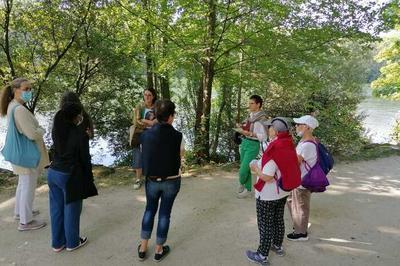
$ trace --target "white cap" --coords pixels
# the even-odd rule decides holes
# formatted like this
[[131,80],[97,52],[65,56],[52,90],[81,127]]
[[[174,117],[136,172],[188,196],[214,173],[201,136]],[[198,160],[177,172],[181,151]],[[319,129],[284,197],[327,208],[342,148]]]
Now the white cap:
[[306,115],[299,118],[295,118],[293,119],[296,124],[304,124],[308,126],[313,129],[317,128],[319,125],[319,124],[316,118],[310,115]]

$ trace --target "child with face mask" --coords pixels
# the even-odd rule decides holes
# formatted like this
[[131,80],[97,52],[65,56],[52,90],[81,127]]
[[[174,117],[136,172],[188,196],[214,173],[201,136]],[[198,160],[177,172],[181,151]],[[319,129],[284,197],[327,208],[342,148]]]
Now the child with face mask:
[[[318,127],[319,124],[316,118],[310,115],[306,115],[299,118],[295,118],[293,119],[296,124],[296,133],[301,139],[296,148],[302,178],[308,173],[307,169],[311,169],[317,162],[318,153],[315,144],[306,141],[315,141],[315,137],[313,135],[313,130]],[[295,241],[304,241],[308,240],[308,224],[310,213],[310,202],[311,192],[307,189],[301,186],[292,191],[287,201],[288,208],[292,218],[294,231],[287,235],[288,240]]]
[[4,88],[0,97],[0,106],[1,116],[8,116],[9,126],[10,129],[10,123],[11,115],[14,119],[15,126],[19,133],[23,134],[29,139],[35,142],[38,148],[40,156],[38,165],[34,169],[12,164],[13,172],[18,176],[18,184],[16,192],[15,211],[15,219],[19,221],[18,231],[22,231],[35,230],[44,227],[46,223],[38,220],[34,220],[33,217],[39,214],[39,211],[33,209],[33,204],[38,177],[43,171],[45,166],[49,164],[48,152],[44,144],[43,138],[45,131],[39,124],[36,118],[25,106],[32,98],[32,86],[30,81],[24,78],[17,78]]

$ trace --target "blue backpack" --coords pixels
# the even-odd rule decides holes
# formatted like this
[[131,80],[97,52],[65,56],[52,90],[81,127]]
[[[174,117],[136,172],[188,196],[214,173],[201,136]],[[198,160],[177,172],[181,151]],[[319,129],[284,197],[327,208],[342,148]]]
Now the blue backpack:
[[334,165],[334,160],[332,156],[328,150],[323,144],[318,141],[305,141],[308,142],[315,143],[318,149],[319,157],[319,162],[320,166],[325,174],[327,175],[333,167]]

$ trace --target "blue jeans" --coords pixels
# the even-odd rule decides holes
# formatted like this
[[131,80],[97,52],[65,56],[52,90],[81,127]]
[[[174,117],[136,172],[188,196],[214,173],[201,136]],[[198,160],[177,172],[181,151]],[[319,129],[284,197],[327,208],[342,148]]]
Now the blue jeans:
[[159,206],[159,201],[161,198],[160,205],[158,223],[156,244],[162,245],[166,242],[169,228],[170,220],[170,216],[173,204],[176,197],[180,189],[181,183],[181,178],[179,178],[162,181],[158,181],[146,180],[145,188],[146,192],[146,209],[143,216],[142,225],[141,238],[146,240],[150,239],[152,233],[154,222],[154,218]]
[[79,235],[80,216],[82,208],[82,200],[75,201],[68,204],[66,204],[66,185],[70,175],[67,173],[62,172],[49,168],[48,173],[49,196],[50,212],[51,224],[52,246],[54,248],[59,248],[64,246],[67,248],[74,248],[78,246],[80,241],[79,239]]
[[135,169],[141,169],[142,167],[142,160],[141,155],[142,157],[142,151],[141,153],[140,147],[136,147],[132,149],[133,157],[132,164],[132,168]]

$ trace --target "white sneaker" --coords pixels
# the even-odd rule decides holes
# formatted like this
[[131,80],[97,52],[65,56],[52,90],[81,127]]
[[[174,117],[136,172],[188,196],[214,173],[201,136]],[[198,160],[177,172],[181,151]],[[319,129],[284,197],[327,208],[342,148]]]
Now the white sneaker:
[[241,199],[246,198],[251,195],[251,191],[249,191],[246,189],[245,189],[240,193],[238,193],[237,198]]
[[140,188],[142,184],[142,180],[138,179],[137,178],[133,186],[134,190],[136,190],[140,189]]
[[24,231],[35,230],[42,228],[46,226],[46,224],[45,222],[41,222],[34,220],[32,220],[32,221],[26,224],[22,224],[20,223],[17,229],[20,231]]
[[88,240],[88,238],[86,237],[80,237],[80,240],[78,246],[77,246],[73,248],[66,248],[66,250],[70,252],[70,251],[74,251],[74,250],[78,249],[86,244],[87,244]]

